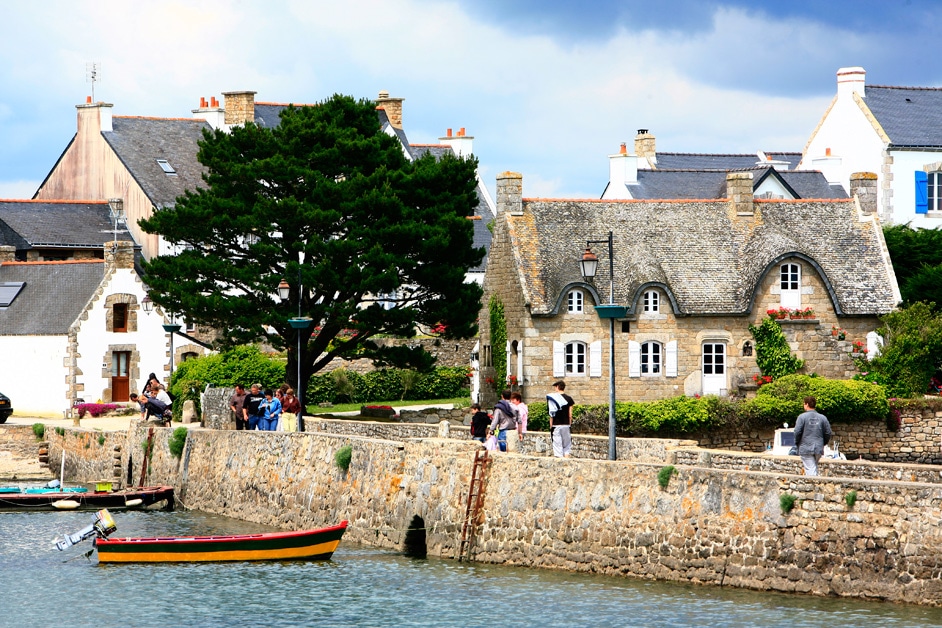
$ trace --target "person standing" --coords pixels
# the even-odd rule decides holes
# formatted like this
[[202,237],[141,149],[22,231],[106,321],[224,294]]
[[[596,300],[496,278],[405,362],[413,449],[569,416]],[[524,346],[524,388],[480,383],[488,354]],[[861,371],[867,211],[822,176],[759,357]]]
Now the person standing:
[[261,388],[260,384],[252,384],[243,404],[243,414],[247,430],[254,430],[258,429],[260,421],[264,418],[264,410],[261,405],[265,400],[265,396],[260,392]]
[[[508,451],[508,444],[507,435],[509,430],[515,430],[516,426],[516,413],[510,403],[510,390],[504,390],[501,394],[501,398],[494,407],[493,418],[490,427],[492,432],[499,430],[497,433],[497,438],[499,450],[503,452]],[[511,451],[516,451],[515,445]]]
[[229,406],[234,414],[235,420],[235,430],[244,430],[246,426],[243,411],[243,406],[246,396],[246,392],[244,386],[241,384],[236,384],[234,393],[229,400]]
[[300,412],[301,407],[298,398],[296,397],[293,389],[289,387],[286,391],[282,403],[283,407],[282,422],[284,427],[284,431],[297,431],[297,417]]
[[279,399],[275,397],[271,389],[267,389],[264,394],[266,399],[261,403],[261,408],[264,412],[263,418],[259,423],[259,429],[263,431],[276,431],[282,411],[282,405]]
[[517,414],[517,437],[522,443],[523,437],[527,430],[528,412],[528,408],[527,404],[523,403],[521,392],[513,392],[511,395],[511,402]]
[[554,392],[547,395],[548,410],[550,415],[551,431],[554,456],[568,458],[571,453],[571,425],[572,409],[575,405],[573,398],[564,392],[566,386],[564,381],[557,381],[553,386]]
[[483,443],[486,438],[489,425],[491,419],[486,412],[482,411],[480,404],[474,402],[470,409],[472,413],[470,428],[470,432],[472,439]]
[[818,476],[818,463],[823,453],[824,445],[828,444],[832,436],[832,430],[827,418],[816,411],[816,399],[812,395],[804,398],[804,412],[798,416],[794,430],[795,442],[804,467],[805,475],[812,476]]

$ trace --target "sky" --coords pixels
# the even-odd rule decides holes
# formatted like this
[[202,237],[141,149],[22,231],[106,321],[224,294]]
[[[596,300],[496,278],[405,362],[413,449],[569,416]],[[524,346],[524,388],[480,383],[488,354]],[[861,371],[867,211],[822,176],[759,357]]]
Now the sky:
[[496,174],[508,170],[522,173],[525,197],[599,198],[608,180],[608,157],[644,127],[656,135],[658,151],[740,153],[801,150],[835,94],[838,67],[864,66],[868,84],[942,87],[938,0],[459,0],[161,0],[45,0],[41,2],[4,2],[0,31],[0,198],[31,198],[75,133],[75,107],[93,92],[86,66],[99,64],[94,99],[114,104],[114,115],[189,117],[201,98],[222,97],[222,91],[255,90],[258,102],[316,103],[338,93],[373,99],[381,89],[404,99],[403,124],[411,143],[435,143],[447,128],[465,127],[480,163],[480,174],[493,193]]

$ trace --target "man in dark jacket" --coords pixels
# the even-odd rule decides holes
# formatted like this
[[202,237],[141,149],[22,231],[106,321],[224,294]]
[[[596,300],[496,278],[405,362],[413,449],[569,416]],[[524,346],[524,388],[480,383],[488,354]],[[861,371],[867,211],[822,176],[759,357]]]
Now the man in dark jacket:
[[805,474],[809,476],[818,476],[818,463],[823,453],[823,446],[828,444],[832,436],[832,430],[827,418],[816,411],[816,399],[812,395],[804,398],[804,406],[805,412],[798,416],[794,431],[795,443],[804,466]]

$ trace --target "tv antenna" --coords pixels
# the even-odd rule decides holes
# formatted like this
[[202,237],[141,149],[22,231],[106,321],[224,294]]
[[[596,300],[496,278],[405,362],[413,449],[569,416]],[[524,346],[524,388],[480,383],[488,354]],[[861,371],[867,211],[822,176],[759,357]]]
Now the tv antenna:
[[86,82],[91,84],[91,88],[92,102],[95,102],[95,84],[100,81],[100,63],[96,62],[86,62]]

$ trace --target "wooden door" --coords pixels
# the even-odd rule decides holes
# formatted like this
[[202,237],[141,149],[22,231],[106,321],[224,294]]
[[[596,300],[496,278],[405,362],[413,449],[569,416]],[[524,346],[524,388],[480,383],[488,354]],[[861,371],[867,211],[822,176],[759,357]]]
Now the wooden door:
[[124,351],[115,351],[112,357],[112,381],[111,385],[113,402],[121,402],[129,400],[129,374],[130,352]]

